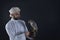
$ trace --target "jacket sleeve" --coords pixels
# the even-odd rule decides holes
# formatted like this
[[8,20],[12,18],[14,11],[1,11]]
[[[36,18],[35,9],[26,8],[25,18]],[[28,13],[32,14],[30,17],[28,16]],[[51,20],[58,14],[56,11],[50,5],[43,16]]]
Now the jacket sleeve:
[[25,21],[23,21],[24,25],[25,32],[29,32],[27,27]]
[[9,36],[15,36],[15,29],[13,28],[13,24],[9,23],[7,23],[5,27],[6,31]]

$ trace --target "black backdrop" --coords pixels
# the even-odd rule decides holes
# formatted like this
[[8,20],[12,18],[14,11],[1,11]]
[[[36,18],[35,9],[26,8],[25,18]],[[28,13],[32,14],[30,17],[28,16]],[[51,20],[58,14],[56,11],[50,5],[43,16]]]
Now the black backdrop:
[[10,19],[9,16],[9,12],[8,11],[11,7],[16,6],[20,7],[21,9],[21,19],[25,20],[26,22],[30,19],[32,19],[36,21],[38,25],[39,31],[38,29],[38,34],[36,38],[36,40],[58,40],[59,36],[59,31],[58,30],[60,29],[56,27],[59,27],[59,1],[57,0],[7,0],[9,1],[5,0],[1,0],[0,3],[0,40],[8,40],[8,36],[5,30],[5,25],[8,21]]

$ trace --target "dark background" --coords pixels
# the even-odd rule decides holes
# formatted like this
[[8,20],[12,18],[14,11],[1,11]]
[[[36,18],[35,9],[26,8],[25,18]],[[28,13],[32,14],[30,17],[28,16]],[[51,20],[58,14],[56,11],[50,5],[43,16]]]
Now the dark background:
[[39,29],[38,32],[38,36],[37,34],[36,40],[59,40],[59,34],[60,36],[59,27],[59,0],[7,0],[9,1],[5,0],[1,0],[0,3],[0,40],[8,40],[9,39],[7,34],[5,30],[5,25],[8,21],[10,18],[9,19],[9,14],[8,10],[12,7],[17,6],[21,8],[21,19],[25,20],[26,22],[30,19],[32,19],[36,21]]

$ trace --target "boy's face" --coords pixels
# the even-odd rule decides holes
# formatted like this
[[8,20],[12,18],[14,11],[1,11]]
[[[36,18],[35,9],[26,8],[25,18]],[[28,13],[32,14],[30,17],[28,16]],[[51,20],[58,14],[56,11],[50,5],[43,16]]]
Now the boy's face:
[[17,12],[11,15],[15,18],[20,18],[20,13],[17,13]]
[[14,16],[16,18],[20,18],[20,13],[15,13]]

